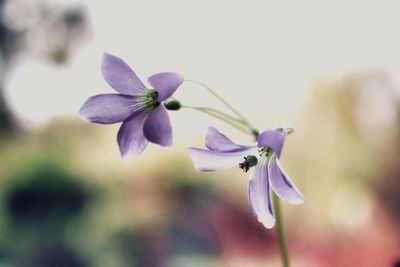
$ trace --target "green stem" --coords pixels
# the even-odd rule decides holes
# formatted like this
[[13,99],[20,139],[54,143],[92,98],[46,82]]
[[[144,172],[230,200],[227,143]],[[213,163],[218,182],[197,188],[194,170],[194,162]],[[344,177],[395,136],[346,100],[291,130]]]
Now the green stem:
[[[243,124],[243,126],[247,126],[247,124],[245,124],[243,120],[236,118],[219,110],[213,108],[203,107],[195,107],[191,106],[191,108],[192,108],[203,111],[208,111],[212,113],[215,113],[224,117],[232,121],[234,121],[238,123]],[[187,106],[186,106],[184,107],[189,107]]]
[[183,81],[190,82],[191,82],[199,85],[206,89],[207,91],[220,101],[228,108],[240,118],[245,124],[250,125],[250,124],[242,114],[231,105],[223,98],[217,94],[217,93],[204,83],[192,80],[188,80],[186,79]]
[[242,127],[245,127],[241,125],[229,118],[230,116],[219,111],[218,113],[214,113],[207,108],[198,107],[188,106],[182,106],[182,108],[188,108],[196,110],[202,112],[220,120],[228,124],[242,132],[247,134],[251,134],[251,132],[245,128]]
[[273,200],[276,219],[276,223],[278,238],[281,256],[283,267],[289,267],[289,256],[287,247],[285,234],[283,222],[283,219],[279,197],[274,193],[273,194]]

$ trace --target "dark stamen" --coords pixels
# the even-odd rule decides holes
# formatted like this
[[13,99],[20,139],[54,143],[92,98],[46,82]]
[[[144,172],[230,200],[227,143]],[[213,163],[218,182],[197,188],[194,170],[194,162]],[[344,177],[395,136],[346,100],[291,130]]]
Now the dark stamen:
[[146,97],[151,99],[153,100],[157,100],[158,96],[159,95],[157,91],[153,89],[152,89],[147,93]]
[[243,169],[244,172],[247,173],[250,167],[246,157],[244,157],[245,161],[241,163],[239,163],[239,168]]
[[266,157],[269,157],[273,152],[272,148],[268,147],[264,147],[259,150],[258,151],[260,156],[263,156],[265,154]]
[[155,101],[157,99],[159,95],[157,91],[154,91],[154,95],[153,93],[152,97]]

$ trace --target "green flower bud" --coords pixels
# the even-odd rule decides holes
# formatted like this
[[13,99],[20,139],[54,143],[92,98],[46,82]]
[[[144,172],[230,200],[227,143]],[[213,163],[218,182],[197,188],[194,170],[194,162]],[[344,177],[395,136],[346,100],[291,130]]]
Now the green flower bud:
[[165,106],[167,110],[179,110],[181,108],[181,104],[178,100],[174,99],[170,99],[168,100],[164,103],[164,107]]

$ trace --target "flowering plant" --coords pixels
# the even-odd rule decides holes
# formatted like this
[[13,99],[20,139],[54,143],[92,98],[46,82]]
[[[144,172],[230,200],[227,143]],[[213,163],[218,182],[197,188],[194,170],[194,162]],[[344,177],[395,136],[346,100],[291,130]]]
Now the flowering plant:
[[[164,146],[172,146],[172,129],[167,110],[179,110],[183,108],[191,108],[216,118],[255,138],[256,143],[245,145],[238,145],[216,129],[210,127],[206,136],[206,149],[194,148],[189,148],[188,151],[197,170],[203,172],[215,171],[236,166],[240,168],[245,172],[251,171],[248,187],[248,198],[251,209],[258,220],[267,228],[272,228],[276,224],[283,263],[284,267],[289,266],[288,254],[285,239],[279,202],[280,198],[292,204],[300,204],[304,202],[303,196],[283,169],[280,162],[280,158],[286,137],[293,132],[294,128],[286,127],[274,128],[261,133],[238,111],[209,87],[203,83],[185,79],[178,73],[168,72],[158,73],[149,77],[148,81],[151,87],[146,87],[129,66],[121,58],[105,53],[102,62],[102,73],[104,78],[117,93],[96,95],[91,97],[85,102],[80,110],[80,114],[88,121],[94,123],[107,124],[123,122],[117,134],[117,139],[121,156],[125,156],[129,154],[136,156],[143,152],[149,142]],[[228,114],[217,109],[207,107],[185,106],[171,96],[183,82],[191,82],[199,85],[224,104],[234,115]]]

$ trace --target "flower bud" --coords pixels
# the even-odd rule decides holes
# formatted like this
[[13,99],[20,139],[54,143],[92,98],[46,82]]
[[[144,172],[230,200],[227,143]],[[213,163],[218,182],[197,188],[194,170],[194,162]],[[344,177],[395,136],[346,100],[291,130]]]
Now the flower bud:
[[164,103],[164,107],[165,106],[167,110],[179,110],[181,108],[181,104],[178,100],[174,99],[170,99],[168,100]]

